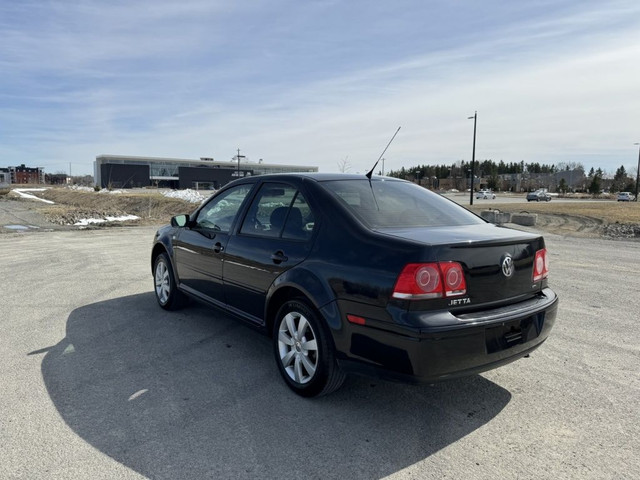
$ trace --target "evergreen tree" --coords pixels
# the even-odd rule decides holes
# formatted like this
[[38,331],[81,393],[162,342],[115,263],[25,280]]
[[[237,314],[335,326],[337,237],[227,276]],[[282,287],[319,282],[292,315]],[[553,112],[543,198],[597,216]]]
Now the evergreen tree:
[[626,183],[628,182],[627,173],[623,165],[621,165],[616,171],[613,182],[611,188],[611,192],[614,193],[620,191],[624,188]]
[[[588,188],[589,193],[593,194],[591,195],[596,195],[600,193],[601,189],[601,176],[602,172],[599,168],[598,171],[593,175],[592,180]],[[598,172],[600,172],[600,175],[598,175]]]
[[568,186],[566,180],[563,178],[561,178],[561,179],[558,186],[558,190],[562,192],[565,195],[568,190]]

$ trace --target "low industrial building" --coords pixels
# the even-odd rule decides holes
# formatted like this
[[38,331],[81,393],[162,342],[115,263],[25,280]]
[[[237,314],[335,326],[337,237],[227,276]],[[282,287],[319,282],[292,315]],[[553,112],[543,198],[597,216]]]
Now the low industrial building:
[[95,184],[102,188],[129,188],[154,186],[158,187],[182,189],[192,188],[197,189],[217,189],[234,179],[250,175],[258,175],[272,173],[297,172],[318,172],[318,167],[310,166],[272,164],[265,163],[261,160],[257,163],[240,161],[236,158],[230,161],[216,161],[212,158],[188,159],[111,155],[98,155],[94,163],[94,176]]

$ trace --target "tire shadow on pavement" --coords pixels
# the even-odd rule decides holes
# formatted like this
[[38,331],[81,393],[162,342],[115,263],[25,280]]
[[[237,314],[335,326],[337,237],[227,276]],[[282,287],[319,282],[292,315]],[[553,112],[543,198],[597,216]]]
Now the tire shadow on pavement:
[[291,393],[279,376],[273,357],[270,339],[217,311],[195,303],[176,313],[159,309],[152,292],[87,305],[72,311],[67,321],[65,338],[55,345],[29,354],[45,353],[41,369],[49,395],[63,419],[85,441],[122,464],[150,478],[380,478],[414,464],[466,436],[494,418],[510,402],[511,393],[479,375],[428,386],[414,386],[350,377],[342,388],[330,396],[309,400]]

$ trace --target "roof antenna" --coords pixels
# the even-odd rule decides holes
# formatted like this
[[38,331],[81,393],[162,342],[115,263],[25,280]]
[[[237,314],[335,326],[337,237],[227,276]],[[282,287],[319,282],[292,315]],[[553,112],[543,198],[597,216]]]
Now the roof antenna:
[[377,161],[375,163],[373,167],[366,175],[366,177],[370,180],[371,180],[372,174],[380,160],[396,136],[399,131],[401,127],[399,126],[398,128],[379,157]]

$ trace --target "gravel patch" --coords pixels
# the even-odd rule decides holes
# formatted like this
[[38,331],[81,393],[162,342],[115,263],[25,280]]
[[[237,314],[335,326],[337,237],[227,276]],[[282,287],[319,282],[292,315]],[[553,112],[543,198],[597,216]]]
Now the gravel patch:
[[640,238],[640,224],[624,224],[616,223],[614,224],[608,224],[604,226],[603,231],[604,236],[611,238],[618,238],[631,239]]

